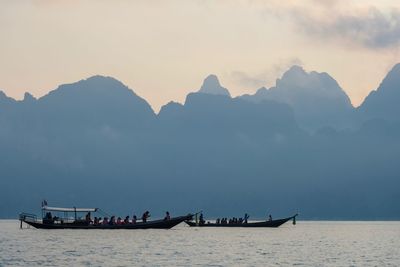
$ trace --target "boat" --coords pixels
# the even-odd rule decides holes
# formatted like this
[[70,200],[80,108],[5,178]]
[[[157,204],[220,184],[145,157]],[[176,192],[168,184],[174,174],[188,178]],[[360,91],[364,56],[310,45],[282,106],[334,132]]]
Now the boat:
[[[141,221],[137,221],[136,223],[118,224],[93,224],[90,219],[82,218],[78,216],[83,213],[89,214],[93,212],[101,212],[106,214],[97,208],[80,208],[72,207],[74,208],[51,207],[47,206],[42,206],[42,219],[39,219],[35,214],[25,213],[19,214],[20,226],[21,229],[24,223],[35,228],[42,229],[109,229],[162,229],[169,229],[185,221],[192,219],[193,215],[189,214],[184,216],[173,217],[167,220],[165,219],[154,220],[145,222]],[[51,212],[63,213],[65,215],[61,217],[51,216]],[[70,216],[72,212],[73,216]]]
[[194,221],[191,219],[184,222],[191,227],[267,227],[276,228],[289,221],[292,220],[292,221],[295,226],[296,222],[296,217],[299,215],[297,214],[294,215],[286,218],[271,220],[255,222],[246,222],[238,223],[240,222],[232,223],[215,223],[207,222],[203,221],[201,222],[197,220]]

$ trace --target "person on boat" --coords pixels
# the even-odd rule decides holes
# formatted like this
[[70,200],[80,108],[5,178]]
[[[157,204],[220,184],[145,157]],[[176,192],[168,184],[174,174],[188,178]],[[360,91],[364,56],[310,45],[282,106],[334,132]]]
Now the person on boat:
[[98,223],[98,218],[95,216],[93,221],[93,225],[97,225]]
[[143,222],[147,222],[147,220],[150,216],[150,215],[149,211],[146,211],[142,216],[142,220]]
[[246,223],[248,223],[249,215],[246,213],[245,212],[244,219],[244,223],[248,224]]
[[202,224],[206,223],[205,222],[204,218],[202,213],[200,213],[199,219],[199,223]]
[[92,222],[91,218],[91,214],[92,213],[88,212],[85,217],[85,220],[88,224]]
[[109,224],[108,219],[108,217],[104,217],[103,221],[102,222],[103,225],[105,225]]
[[51,220],[52,219],[52,215],[51,212],[47,212],[44,218],[48,220]]
[[119,218],[118,216],[116,224],[119,225],[123,224],[122,223],[122,220],[120,216]]
[[170,220],[171,219],[170,214],[167,210],[165,217],[164,216],[164,220]]
[[132,220],[132,224],[136,224],[137,220],[137,216],[135,215],[133,215]]
[[116,221],[115,223],[115,216],[113,216],[110,218],[109,225],[115,225]]
[[270,213],[268,220],[268,221],[272,221],[272,217]]
[[216,220],[216,224],[220,224],[220,218],[217,218]]
[[129,224],[129,216],[126,216],[123,223],[125,224]]

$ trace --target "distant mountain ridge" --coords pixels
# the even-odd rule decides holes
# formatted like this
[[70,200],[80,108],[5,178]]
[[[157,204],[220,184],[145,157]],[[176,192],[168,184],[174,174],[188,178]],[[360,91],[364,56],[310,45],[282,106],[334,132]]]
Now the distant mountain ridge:
[[0,217],[15,218],[20,211],[35,211],[44,197],[56,205],[67,206],[99,206],[123,215],[150,209],[156,217],[168,210],[174,214],[183,214],[197,210],[205,210],[207,217],[237,216],[246,212],[254,216],[265,216],[266,210],[277,217],[301,211],[302,218],[315,219],[400,219],[399,195],[400,179],[400,123],[392,112],[397,112],[398,92],[398,65],[390,72],[376,92],[371,94],[360,108],[354,110],[347,96],[337,83],[327,73],[307,72],[296,66],[286,72],[273,88],[259,90],[256,94],[232,98],[228,90],[221,86],[216,76],[208,76],[199,91],[188,94],[184,103],[169,102],[156,115],[147,102],[122,83],[110,77],[96,76],[73,83],[60,86],[45,96],[36,99],[28,93],[19,102],[0,93]]
[[283,74],[282,79],[277,79],[276,86],[269,89],[261,88],[253,95],[246,95],[241,98],[251,101],[258,102],[266,99],[288,104],[293,108],[297,119],[300,125],[307,129],[316,130],[319,128],[329,126],[339,129],[351,127],[353,123],[352,118],[354,109],[348,96],[332,77],[325,73],[311,72],[307,73],[299,66],[293,66]]

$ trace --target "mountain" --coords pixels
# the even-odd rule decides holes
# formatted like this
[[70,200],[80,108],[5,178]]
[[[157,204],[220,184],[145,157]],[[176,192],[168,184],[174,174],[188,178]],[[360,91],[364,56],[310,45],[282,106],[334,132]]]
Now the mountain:
[[292,134],[298,131],[297,124],[294,117],[293,112],[288,105],[271,101],[264,101],[260,103],[250,103],[241,99],[231,97],[224,95],[219,95],[199,93],[191,93],[187,95],[184,105],[177,104],[172,102],[162,107],[158,117],[166,125],[173,125],[179,131],[187,130],[204,135],[222,133],[226,136],[239,133],[252,136],[257,135],[265,138],[275,133],[286,134]]
[[[31,125],[35,125],[45,130],[46,127],[59,131],[64,131],[94,128],[108,127],[115,128],[138,128],[143,127],[156,118],[155,115],[149,104],[120,82],[113,78],[101,76],[94,76],[89,78],[75,83],[62,85],[37,100],[30,94],[26,93],[23,101],[13,101],[13,108],[4,116],[8,116],[8,125],[15,125],[22,121],[27,121]],[[22,127],[25,125],[20,125],[17,127]]]
[[246,95],[241,98],[251,101],[258,102],[267,99],[287,104],[293,108],[296,118],[300,126],[312,131],[322,127],[329,126],[340,129],[352,127],[353,123],[353,107],[348,96],[331,76],[326,73],[310,72],[306,72],[299,66],[293,66],[283,74],[282,79],[277,79],[276,86],[269,89],[263,88],[259,89],[254,95]]
[[201,93],[217,95],[222,95],[229,96],[230,98],[230,94],[228,90],[220,85],[220,83],[216,75],[209,75],[204,81],[201,87],[198,92]]
[[371,92],[366,98],[362,104],[358,109],[359,114],[363,120],[372,119],[376,118],[385,119],[391,121],[400,121],[399,115],[400,113],[400,63],[394,66],[383,80],[379,86],[377,90]]
[[[203,210],[207,217],[237,217],[246,212],[256,220],[270,213],[277,217],[300,212],[303,219],[399,219],[400,153],[400,124],[384,119],[369,120],[353,131],[342,131],[330,126],[321,127],[314,134],[303,130],[299,125],[295,111],[290,104],[273,99],[247,100],[242,97],[233,98],[226,94],[190,93],[183,104],[170,102],[156,115],[148,103],[120,82],[110,77],[96,76],[75,83],[63,85],[38,100],[28,94],[19,102],[0,93],[0,218],[16,218],[19,211],[40,212],[40,202],[45,198],[54,206],[95,206],[119,216],[150,210],[154,218],[161,217],[167,209],[174,215]],[[294,68],[278,81],[273,93],[283,90],[295,102],[302,98],[291,92],[291,88],[303,92],[310,88],[309,98],[323,87],[320,99],[330,102],[338,95],[343,105],[345,99],[329,76],[317,73],[313,74]],[[321,86],[311,86],[315,82]]]
[[8,97],[4,92],[0,90],[0,111],[5,109],[11,106],[17,102],[17,101],[12,98]]

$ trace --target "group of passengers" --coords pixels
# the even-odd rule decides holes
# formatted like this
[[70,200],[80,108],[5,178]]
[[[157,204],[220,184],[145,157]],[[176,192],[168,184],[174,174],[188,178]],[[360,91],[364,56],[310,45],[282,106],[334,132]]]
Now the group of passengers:
[[[93,222],[90,217],[90,213],[89,212],[86,216],[86,220],[89,224],[93,223],[93,225],[122,225],[135,224],[139,221],[136,215],[132,215],[132,219],[130,219],[130,216],[127,216],[123,219],[120,217],[117,218],[114,216],[109,217],[111,218],[105,217],[103,219],[100,217],[94,217],[94,218]],[[147,222],[148,218],[151,216],[149,211],[145,211],[142,216],[141,219],[142,222]],[[170,220],[170,214],[167,210],[164,220]]]
[[218,218],[216,221],[216,224],[241,224],[245,221],[244,220],[243,218],[238,218],[234,217],[229,219],[227,218],[221,218],[223,219]]
[[229,219],[227,218],[219,218],[216,220],[216,224],[238,224],[247,223],[248,221],[249,216],[246,212],[243,219],[242,217],[238,218],[234,217]]

